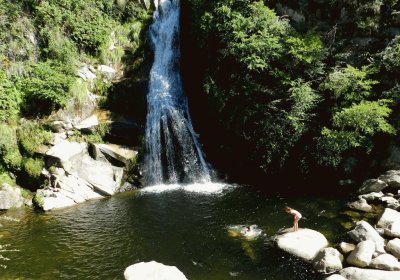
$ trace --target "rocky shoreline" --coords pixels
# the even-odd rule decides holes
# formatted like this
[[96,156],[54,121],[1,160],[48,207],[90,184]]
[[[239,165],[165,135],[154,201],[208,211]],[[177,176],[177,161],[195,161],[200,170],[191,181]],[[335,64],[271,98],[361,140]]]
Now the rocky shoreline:
[[[138,124],[126,117],[113,112],[99,109],[98,103],[99,97],[92,94],[88,88],[79,107],[72,100],[65,108],[54,113],[46,121],[52,132],[52,142],[39,147],[33,152],[43,158],[45,165],[41,173],[42,186],[33,193],[19,187],[10,185],[5,183],[0,185],[0,211],[25,206],[34,206],[46,211],[72,206],[88,200],[106,197],[122,191],[134,189],[141,185],[141,174],[137,167],[138,150],[131,144],[131,140],[139,135],[141,129]],[[77,72],[78,80],[87,82],[91,86],[95,80],[104,79],[107,83],[118,79],[121,74],[117,70],[105,65],[98,65],[97,70],[92,66],[83,64]],[[108,138],[119,140],[106,142],[89,140],[78,136],[89,135],[94,131],[103,127],[107,127]]]
[[376,223],[372,225],[363,219],[355,223],[354,227],[346,234],[353,242],[342,242],[333,247],[329,247],[329,242],[321,233],[310,229],[301,229],[296,232],[286,230],[277,234],[274,238],[274,242],[278,248],[311,264],[315,270],[323,274],[329,275],[325,280],[395,280],[400,279],[400,199],[400,170],[390,170],[378,178],[365,181],[359,190],[357,200],[348,203],[347,206],[351,209],[365,213],[373,212],[376,207],[384,207],[383,211],[376,215]]

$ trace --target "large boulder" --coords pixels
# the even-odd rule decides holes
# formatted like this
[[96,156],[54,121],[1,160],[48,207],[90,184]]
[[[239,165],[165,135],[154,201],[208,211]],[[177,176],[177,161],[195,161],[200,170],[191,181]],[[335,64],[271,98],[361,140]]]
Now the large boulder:
[[400,222],[398,222],[396,221],[388,226],[388,227],[384,229],[384,234],[387,236],[391,237],[395,237],[400,238]]
[[354,209],[360,211],[367,212],[371,212],[373,208],[372,207],[372,206],[367,203],[366,199],[362,198],[359,198],[357,201],[351,202],[347,204],[349,208]]
[[343,254],[347,254],[354,250],[356,246],[353,244],[345,242],[341,242],[339,245],[340,249],[341,250]]
[[95,192],[93,186],[83,179],[74,175],[70,175],[62,177],[56,181],[56,191],[58,188],[58,191],[67,197],[73,200],[77,203],[80,203],[88,200],[103,197],[99,193]]
[[380,198],[379,201],[385,204],[386,204],[387,208],[392,208],[390,209],[398,210],[400,208],[400,204],[399,200],[395,198],[392,196],[384,196]]
[[359,195],[359,198],[362,198],[369,202],[372,201],[376,200],[384,196],[385,195],[381,192],[372,192],[370,193]]
[[335,272],[342,269],[342,265],[343,257],[341,253],[337,250],[333,248],[329,247],[330,248],[325,248],[320,251],[314,259],[313,262],[313,266],[316,271],[323,273],[327,273],[327,274]]
[[52,190],[43,189],[39,189],[36,193],[34,199],[35,203],[41,208],[45,211],[50,211],[50,210],[62,208],[71,206],[76,205],[76,202],[72,199],[68,197],[61,193],[52,191]]
[[93,115],[83,120],[74,126],[77,129],[85,132],[89,132],[94,130],[100,124],[97,116],[95,115]]
[[295,232],[291,231],[287,231],[282,234],[275,237],[274,240],[278,247],[284,251],[290,254],[300,258],[310,263],[316,256],[320,250],[328,246],[328,242],[324,235],[316,231],[309,229],[303,228]]
[[91,81],[96,79],[95,69],[87,65],[84,65],[78,69],[77,74],[79,77],[86,81]]
[[136,159],[138,152],[128,147],[114,144],[94,144],[94,152],[96,159],[101,158],[103,156],[115,165],[120,166],[127,166],[133,161]]
[[109,66],[105,65],[99,65],[98,67],[98,71],[109,80],[111,80],[116,76],[117,72],[115,69]]
[[385,253],[384,246],[384,240],[379,234],[368,222],[364,221],[358,221],[354,229],[348,232],[349,235],[354,241],[359,242],[367,240],[373,241],[375,245],[375,250],[380,253]]
[[377,223],[377,226],[384,229],[385,235],[393,237],[400,237],[400,212],[397,211],[389,208],[386,208],[380,217]]
[[7,210],[11,208],[19,208],[23,206],[25,201],[24,197],[22,195],[21,189],[18,187],[13,187],[6,183],[3,183],[0,187],[0,210]]
[[119,167],[114,166],[107,162],[97,161],[93,159],[88,155],[84,155],[81,159],[79,163],[71,170],[71,173],[83,179],[93,186],[96,192],[98,192],[104,195],[112,195],[116,193],[118,189],[121,185],[123,174],[123,169]]
[[138,263],[130,266],[125,269],[124,274],[125,280],[188,280],[185,276],[179,269],[174,266],[169,266],[153,261],[145,263],[145,262]]
[[400,259],[400,239],[398,238],[396,238],[389,241],[386,246],[387,251],[393,255],[397,258]]
[[378,179],[383,181],[384,182],[390,187],[399,189],[400,187],[400,170],[389,170],[383,175],[378,178]]
[[350,264],[359,267],[366,267],[371,263],[373,254],[375,251],[375,244],[373,241],[367,240],[359,243],[356,247],[350,254],[347,258],[346,261]]
[[393,271],[399,271],[400,269],[400,264],[396,257],[392,256],[394,255],[387,254],[383,254],[378,256],[372,260],[369,266],[372,268],[384,270]]
[[396,280],[400,279],[400,272],[396,271],[386,271],[371,269],[364,269],[352,267],[347,267],[338,272],[340,273],[339,274],[348,280]]
[[77,165],[82,158],[85,153],[87,153],[87,144],[85,143],[71,142],[67,141],[63,141],[58,144],[54,146],[46,153],[48,160],[47,165],[55,165],[62,168],[68,172],[76,165]]
[[388,185],[387,183],[379,179],[368,179],[370,180],[366,180],[358,191],[358,193],[363,194],[365,194],[373,192],[379,192],[386,188]]

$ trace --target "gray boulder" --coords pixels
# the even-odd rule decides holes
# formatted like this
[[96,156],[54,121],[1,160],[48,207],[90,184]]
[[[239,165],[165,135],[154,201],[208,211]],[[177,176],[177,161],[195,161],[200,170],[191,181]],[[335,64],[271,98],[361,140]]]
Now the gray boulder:
[[91,71],[95,69],[89,69],[92,68],[86,65],[85,65],[78,69],[77,74],[79,77],[86,81],[91,81],[96,79],[96,74]]
[[93,115],[83,120],[76,125],[74,127],[79,130],[87,132],[93,131],[99,124],[99,121],[97,116],[95,115]]
[[375,246],[375,250],[380,253],[385,253],[384,246],[384,240],[379,234],[370,224],[365,221],[358,221],[354,229],[348,232],[349,236],[355,241],[358,242],[369,240],[374,242]]
[[341,250],[343,254],[347,254],[354,250],[356,246],[356,245],[349,243],[345,242],[341,242],[339,245],[340,249]]
[[71,173],[83,179],[93,186],[94,190],[99,193],[105,195],[112,195],[116,193],[118,188],[120,187],[123,175],[123,169],[119,167],[115,167],[109,163],[93,160],[89,155],[84,155],[80,160],[80,162],[71,169]]
[[371,262],[373,254],[375,251],[375,243],[369,240],[367,240],[359,243],[356,247],[350,254],[347,258],[346,261],[350,264],[359,267],[367,267]]
[[188,280],[185,276],[179,269],[174,266],[169,266],[153,261],[145,263],[145,262],[138,263],[130,266],[125,269],[124,274],[125,280]]
[[76,165],[77,165],[85,153],[87,153],[87,144],[85,143],[71,142],[67,141],[63,141],[52,147],[46,154],[48,160],[47,165],[56,165],[57,167],[61,167],[68,172]]
[[362,194],[364,195],[359,195],[359,198],[362,198],[369,202],[372,201],[376,200],[384,196],[385,195],[381,192],[370,192],[372,193]]
[[24,206],[25,200],[22,195],[21,189],[18,187],[13,187],[6,183],[3,183],[0,187],[0,210],[7,210],[11,208],[19,208],[23,206]]
[[316,256],[320,250],[328,246],[328,242],[324,235],[316,231],[309,229],[303,228],[295,232],[291,231],[287,231],[284,233],[275,237],[274,240],[278,248],[290,254],[300,258],[310,263]]
[[366,200],[363,198],[359,198],[359,200],[352,202],[351,202],[347,204],[349,208],[354,209],[360,211],[367,212],[371,212],[373,208],[372,207],[372,206],[368,204]]
[[396,238],[389,241],[386,246],[387,251],[397,258],[400,259],[400,239],[398,238]]
[[400,170],[391,170],[389,171],[388,171],[383,175],[378,178],[378,179],[383,181],[384,182],[389,186],[393,188],[400,188]]
[[396,221],[388,226],[388,227],[384,229],[384,234],[387,236],[391,237],[395,237],[400,238],[400,222],[398,222]]
[[55,192],[51,190],[41,189],[40,189],[36,192],[34,200],[38,206],[44,210],[44,211],[48,211],[61,208],[68,207],[75,205],[76,205],[76,202],[72,199],[59,192]]
[[399,271],[400,269],[400,264],[398,260],[393,255],[387,254],[382,254],[372,260],[369,266],[372,268],[384,270],[393,271]]
[[102,74],[109,80],[111,80],[116,76],[117,72],[115,69],[109,66],[105,65],[99,65],[98,67],[98,71]]
[[121,166],[127,166],[133,161],[135,161],[138,154],[138,152],[128,147],[118,145],[114,144],[94,144],[94,148],[95,158],[97,159],[102,157],[103,156],[116,165]]
[[327,273],[327,274],[335,272],[342,269],[342,265],[343,257],[338,250],[330,247],[329,248],[325,248],[320,251],[314,259],[313,262],[313,266],[316,271],[323,273]]
[[352,267],[347,267],[338,272],[340,273],[339,274],[348,280],[396,280],[400,279],[400,272],[396,271],[386,271],[371,269],[364,269]]
[[384,229],[385,236],[386,235],[392,237],[400,237],[400,212],[397,211],[389,208],[385,208],[384,212],[382,214],[379,219],[377,223],[377,226]]
[[387,183],[379,179],[368,179],[370,180],[366,180],[358,191],[358,193],[363,194],[365,194],[373,192],[379,192],[386,188],[388,185]]

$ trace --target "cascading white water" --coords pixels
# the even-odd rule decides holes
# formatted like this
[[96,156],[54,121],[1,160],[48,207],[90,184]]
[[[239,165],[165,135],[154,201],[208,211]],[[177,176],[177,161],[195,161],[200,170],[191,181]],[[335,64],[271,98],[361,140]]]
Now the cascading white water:
[[150,28],[150,35],[154,51],[154,60],[150,75],[149,91],[147,99],[148,107],[146,130],[146,143],[147,147],[146,170],[145,176],[147,184],[154,185],[166,183],[170,184],[181,183],[210,182],[210,173],[195,134],[188,110],[187,100],[183,92],[179,66],[180,51],[179,46],[179,29],[180,7],[179,0],[159,0],[153,17],[154,21]]

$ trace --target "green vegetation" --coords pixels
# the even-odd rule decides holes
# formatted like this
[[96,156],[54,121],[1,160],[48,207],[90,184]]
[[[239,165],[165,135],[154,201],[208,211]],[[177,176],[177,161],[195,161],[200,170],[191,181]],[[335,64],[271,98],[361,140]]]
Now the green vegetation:
[[[16,1],[0,0],[0,96],[0,182],[13,182],[8,173],[10,172],[17,176],[18,183],[34,189],[42,184],[41,172],[44,164],[41,154],[52,141],[52,134],[46,126],[47,118],[55,111],[72,105],[77,113],[84,109],[88,91],[102,95],[105,101],[111,83],[96,73],[99,78],[95,82],[85,81],[77,77],[77,70],[83,63],[95,67],[100,64],[112,65],[115,69],[122,69],[127,59],[137,64],[143,61],[143,45],[144,31],[152,14],[138,1],[78,0],[62,0],[48,1],[26,0]],[[74,137],[83,141],[100,142],[108,129],[102,125],[99,129],[87,135],[76,133]]]
[[[189,64],[198,61],[200,78],[208,103],[224,128],[237,139],[240,146],[231,148],[247,150],[253,164],[267,173],[274,173],[283,168],[294,168],[308,174],[314,170],[314,174],[325,168],[340,171],[345,160],[349,157],[364,161],[368,167],[368,155],[384,154],[380,142],[385,143],[395,139],[400,125],[400,92],[398,82],[400,71],[400,39],[393,30],[398,30],[398,15],[400,7],[390,0],[350,1],[335,0],[316,7],[318,12],[311,10],[306,0],[296,4],[281,1],[223,0],[212,1],[190,0],[185,12],[191,14],[187,39],[200,47],[183,60]],[[304,17],[287,15],[284,9],[276,9],[276,4],[293,10]]]
[[[204,96],[211,115],[218,120],[221,134],[225,133],[231,142],[224,144],[225,152],[240,150],[245,159],[266,174],[275,174],[281,171],[301,170],[302,176],[326,170],[343,172],[345,160],[352,158],[368,167],[372,166],[372,157],[384,154],[384,144],[395,142],[400,126],[400,64],[399,7],[397,1],[389,0],[346,1],[334,0],[323,3],[306,1],[216,0],[182,0],[183,9],[182,38],[183,69],[189,65],[191,75],[185,85],[188,94]],[[0,0],[0,169],[2,174],[9,172],[38,181],[43,163],[39,151],[53,140],[44,120],[55,111],[68,105],[80,113],[84,108],[88,90],[101,96],[101,106],[114,112],[130,115],[143,122],[146,109],[144,97],[137,94],[145,88],[148,71],[143,65],[146,60],[146,29],[151,19],[151,13],[142,6],[141,1],[115,0],[66,0],[42,1],[32,0],[14,1]],[[84,64],[94,66],[101,64],[111,65],[119,71],[116,81],[111,82],[99,73],[93,82],[76,77],[77,69]],[[102,143],[107,126],[102,126],[90,133],[75,131],[70,140]]]
[[101,124],[97,126],[92,130],[87,132],[82,132],[78,130],[73,130],[73,135],[69,137],[70,142],[71,141],[81,142],[94,143],[104,143],[103,139],[108,131],[109,131],[109,126],[106,124]]

